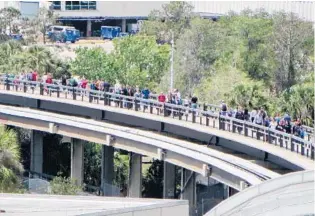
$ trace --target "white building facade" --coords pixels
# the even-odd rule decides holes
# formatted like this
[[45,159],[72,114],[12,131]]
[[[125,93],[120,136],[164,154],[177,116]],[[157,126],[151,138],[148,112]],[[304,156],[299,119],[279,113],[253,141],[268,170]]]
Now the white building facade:
[[[135,23],[139,20],[146,19],[151,11],[155,9],[161,9],[163,4],[170,2],[168,1],[52,1],[52,7],[59,15],[62,22],[66,24],[73,25],[77,28],[86,33],[86,36],[98,36],[97,32],[100,28],[101,25],[111,25],[120,26],[123,32],[131,30],[128,27],[130,23]],[[283,11],[296,13],[303,19],[314,22],[314,1],[187,1],[194,6],[194,12],[198,13],[207,18],[216,19],[220,16],[226,14],[230,11],[234,11],[238,13],[245,9],[257,10],[258,9],[263,8],[268,12]]]
[[[101,25],[120,26],[123,32],[130,31],[129,24],[135,23],[139,20],[147,19],[150,12],[155,9],[160,10],[163,4],[170,2],[168,1],[49,1],[0,1],[0,8],[12,6],[20,10],[23,16],[32,16],[37,13],[39,7],[44,6],[49,7],[57,13],[59,14],[59,19],[63,24],[73,26],[80,30],[83,36],[99,36]],[[239,12],[245,9],[257,10],[258,9],[263,8],[268,12],[280,11],[293,12],[298,14],[303,19],[314,22],[314,7],[315,3],[312,1],[190,1],[188,2],[194,6],[194,12],[198,13],[204,17],[215,19],[231,11]]]

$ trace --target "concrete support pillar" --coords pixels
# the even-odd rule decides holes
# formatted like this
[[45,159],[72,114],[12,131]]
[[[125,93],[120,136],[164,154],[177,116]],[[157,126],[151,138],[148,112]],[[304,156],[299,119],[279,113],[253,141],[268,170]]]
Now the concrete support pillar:
[[175,183],[176,171],[176,166],[167,162],[164,161],[164,170],[163,193],[163,198],[166,199],[174,199],[175,197],[176,181]]
[[121,30],[122,32],[126,32],[126,19],[122,19],[122,26]]
[[83,156],[84,148],[84,141],[78,139],[72,138],[71,141],[71,178],[75,180],[77,185],[82,185],[83,183],[83,171],[84,166],[83,164],[84,160]]
[[61,2],[61,11],[65,11],[65,1],[61,1],[60,4]]
[[87,20],[87,31],[86,35],[87,37],[91,37],[92,31],[92,24],[91,20]]
[[130,158],[129,178],[128,195],[129,197],[140,198],[142,195],[142,156],[138,154],[134,153],[130,153]]
[[39,131],[33,130],[31,132],[31,159],[30,170],[35,172],[42,173],[43,171],[43,133]]
[[224,185],[224,199],[226,199],[230,197],[230,187],[226,185]]
[[104,196],[113,196],[112,190],[112,186],[114,177],[114,148],[110,146],[107,146],[103,145],[102,148],[102,154],[101,173],[101,185],[102,191]]
[[189,202],[190,215],[194,215],[195,213],[197,199],[196,186],[196,174],[192,171],[182,168],[181,181],[181,191],[182,191],[181,195],[181,199],[186,200],[190,201]]

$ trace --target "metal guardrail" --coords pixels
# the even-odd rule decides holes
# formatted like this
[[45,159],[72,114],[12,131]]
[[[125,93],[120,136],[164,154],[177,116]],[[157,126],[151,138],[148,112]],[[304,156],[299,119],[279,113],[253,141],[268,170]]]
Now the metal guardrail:
[[[221,112],[221,107],[218,105],[206,103],[200,102],[202,103],[196,103],[196,105],[197,109],[210,110],[219,114],[220,110]],[[304,125],[302,125],[303,128],[308,135],[314,134],[314,128]],[[158,94],[150,93],[149,98],[152,99],[157,100],[159,95]],[[61,85],[61,80],[55,79],[53,79],[53,83],[58,83],[58,85]],[[114,87],[110,87],[109,90],[109,92],[114,93],[115,89]],[[5,74],[0,74],[0,79],[5,79]],[[11,82],[15,79],[8,79],[10,83]],[[69,81],[69,79],[67,79],[67,84]],[[191,102],[189,102],[189,107],[191,104]],[[30,80],[29,82],[31,82]],[[71,86],[70,88],[72,88]],[[309,138],[308,140],[310,140]]]
[[198,108],[192,108],[185,106],[159,102],[155,100],[136,97],[132,97],[108,92],[104,92],[73,87],[49,84],[30,81],[20,81],[16,82],[12,79],[0,78],[0,84],[4,85],[4,89],[8,91],[20,91],[26,93],[36,94],[72,100],[78,100],[89,103],[94,103],[98,104],[102,101],[105,106],[115,106],[122,109],[131,109],[138,112],[141,111],[166,117],[177,118],[182,121],[189,121],[193,123],[198,123],[201,125],[235,133],[256,139],[269,144],[276,145],[309,158],[314,159],[314,144],[309,133],[307,140],[299,138],[299,137],[249,122],[230,117],[224,116],[205,106],[202,109]]

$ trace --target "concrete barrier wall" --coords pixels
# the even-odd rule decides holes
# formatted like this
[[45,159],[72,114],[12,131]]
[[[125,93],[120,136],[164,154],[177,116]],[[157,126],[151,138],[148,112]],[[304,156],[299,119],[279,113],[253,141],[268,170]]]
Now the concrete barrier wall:
[[171,200],[173,201],[163,203],[159,203],[147,206],[143,206],[127,208],[115,210],[111,210],[103,212],[93,213],[83,214],[80,216],[135,216],[172,216],[176,215],[181,216],[188,216],[189,214],[189,210],[188,201],[186,200],[176,200],[178,201]]

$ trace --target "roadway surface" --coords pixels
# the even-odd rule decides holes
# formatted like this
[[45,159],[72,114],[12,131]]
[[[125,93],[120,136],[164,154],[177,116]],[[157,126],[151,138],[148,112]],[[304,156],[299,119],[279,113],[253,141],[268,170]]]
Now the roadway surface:
[[84,196],[69,196],[47,195],[23,194],[0,194],[0,210],[6,212],[0,214],[14,216],[43,216],[41,215],[50,216],[63,216],[86,215],[113,215],[125,212],[127,213],[139,210],[152,209],[160,207],[182,207],[187,208],[187,216],[188,214],[188,202],[183,200],[168,200],[146,199],[117,198],[113,197],[108,198],[106,197]]
[[[252,184],[257,184],[266,179],[274,178],[280,176],[279,174],[245,159],[235,156],[230,153],[226,153],[189,142],[161,135],[155,132],[145,131],[98,121],[95,120],[52,113],[25,108],[15,107],[0,105],[0,118],[2,118],[2,123],[24,128],[44,131],[49,132],[49,123],[53,122],[58,125],[58,129],[55,133],[102,144],[108,144],[105,135],[108,134],[115,135],[115,140],[111,145],[116,148],[127,150],[159,159],[158,150],[159,148],[167,150],[165,160],[172,163],[189,169],[204,175],[204,164],[210,164],[214,168],[211,174],[211,177],[239,190],[239,183],[236,183],[236,179],[242,178]],[[119,137],[133,140],[128,142],[117,138]],[[227,178],[227,172],[231,176],[236,176]]]
[[272,216],[314,215],[315,211],[314,200],[314,170],[304,171],[292,173],[270,180],[264,182],[258,185],[249,188],[237,194],[222,202],[207,213],[205,216],[261,216],[265,215]]
[[[226,131],[220,130],[217,128],[208,127],[204,125],[198,124],[198,120],[205,122],[205,119],[200,118],[196,118],[196,123],[189,122],[184,120],[180,121],[177,119],[170,117],[166,117],[159,115],[151,114],[146,111],[145,115],[142,111],[138,111],[117,108],[114,103],[110,103],[114,106],[104,106],[102,101],[98,104],[95,100],[93,103],[89,103],[86,97],[83,97],[83,101],[80,101],[81,97],[77,97],[77,100],[72,100],[70,95],[68,95],[68,99],[64,98],[58,98],[54,95],[50,97],[46,95],[44,96],[37,94],[33,94],[10,91],[0,90],[1,94],[13,95],[17,95],[32,98],[36,98],[49,101],[54,101],[62,103],[69,104],[86,107],[94,108],[102,110],[111,111],[120,114],[131,115],[140,118],[150,119],[150,120],[166,122],[173,125],[183,126],[190,129],[203,132],[212,135],[225,138],[233,142],[237,142],[250,147],[264,151],[290,162],[306,170],[310,169],[314,169],[314,164],[312,160],[301,155],[275,145],[271,145],[261,140],[254,139],[250,137],[246,137],[241,134],[233,133]],[[152,110],[156,112],[156,108]],[[64,96],[61,93],[60,96]]]

